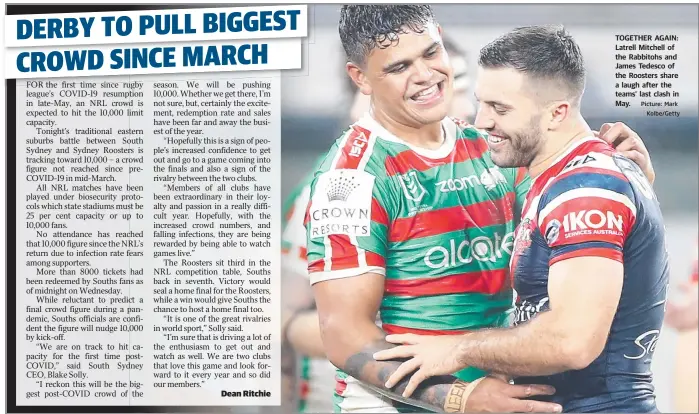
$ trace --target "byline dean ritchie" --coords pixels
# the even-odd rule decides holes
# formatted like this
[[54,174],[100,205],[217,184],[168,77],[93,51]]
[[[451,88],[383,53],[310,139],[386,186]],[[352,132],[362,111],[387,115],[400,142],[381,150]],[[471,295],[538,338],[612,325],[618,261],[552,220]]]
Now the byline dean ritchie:
[[272,396],[271,392],[264,390],[255,390],[233,391],[229,391],[221,390],[221,397],[270,397]]

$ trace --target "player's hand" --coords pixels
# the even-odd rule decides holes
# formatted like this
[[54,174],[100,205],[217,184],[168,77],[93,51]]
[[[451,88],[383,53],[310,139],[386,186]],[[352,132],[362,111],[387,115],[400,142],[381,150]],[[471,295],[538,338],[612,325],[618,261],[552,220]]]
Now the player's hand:
[[665,322],[670,326],[680,331],[684,330],[695,329],[699,326],[699,307],[698,309],[699,293],[698,288],[696,283],[687,282],[680,286],[685,296],[681,303],[673,302],[668,302],[666,309]]
[[524,398],[547,395],[552,395],[556,392],[553,387],[542,385],[512,385],[500,379],[492,377],[486,377],[479,381],[473,390],[466,398],[465,404],[463,404],[463,412],[496,412],[500,413],[525,412],[533,412],[540,413],[553,412],[558,413],[562,412],[562,407],[558,404],[533,400],[527,400]]
[[379,361],[406,358],[411,358],[403,363],[399,367],[388,379],[385,385],[389,389],[394,387],[398,382],[412,372],[418,370],[412,376],[403,394],[404,397],[409,397],[421,382],[432,376],[452,374],[464,368],[458,361],[458,347],[462,339],[461,335],[426,336],[413,334],[387,335],[385,339],[388,343],[402,344],[396,347],[380,351],[374,354],[374,359]]
[[[402,358],[412,358],[405,362],[390,376],[385,385],[388,388],[392,388],[402,379],[415,370],[403,394],[404,397],[409,397],[421,382],[433,376],[452,374],[464,368],[458,361],[457,354],[459,344],[462,339],[461,335],[425,336],[410,334],[388,335],[385,339],[389,343],[403,344],[396,347],[374,353],[375,360],[386,360]],[[466,403],[461,405],[465,412],[561,412],[562,408],[559,404],[521,399],[540,395],[552,395],[556,392],[553,387],[542,385],[512,385],[505,381],[503,375],[494,375],[481,380],[466,398]]]
[[620,122],[615,123],[606,123],[602,125],[599,131],[595,131],[595,136],[603,140],[614,147],[623,155],[636,163],[641,169],[652,185],[655,179],[655,173],[651,161],[650,155],[639,135],[626,125]]

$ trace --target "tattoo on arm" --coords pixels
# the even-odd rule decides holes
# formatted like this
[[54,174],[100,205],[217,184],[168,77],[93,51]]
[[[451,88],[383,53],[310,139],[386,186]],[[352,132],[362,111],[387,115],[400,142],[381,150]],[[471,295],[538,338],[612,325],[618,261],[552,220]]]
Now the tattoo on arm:
[[374,361],[373,354],[378,351],[396,346],[383,340],[383,335],[363,350],[349,357],[346,361],[343,368],[346,373],[370,386],[393,400],[438,412],[457,412],[462,411],[463,397],[465,388],[467,384],[450,375],[432,377],[424,381],[408,399],[401,396],[407,386],[410,376],[405,377],[392,389],[385,388],[384,384],[392,373],[400,366],[403,361]]

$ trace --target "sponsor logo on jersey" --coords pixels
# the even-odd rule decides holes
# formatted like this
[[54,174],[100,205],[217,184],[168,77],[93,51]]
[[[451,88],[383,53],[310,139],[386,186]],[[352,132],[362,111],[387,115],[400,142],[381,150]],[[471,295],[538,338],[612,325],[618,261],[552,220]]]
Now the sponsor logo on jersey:
[[504,257],[509,257],[512,253],[514,234],[511,232],[502,237],[499,233],[495,233],[493,237],[479,236],[469,240],[458,240],[450,239],[447,246],[437,246],[433,247],[427,251],[424,257],[424,262],[429,268],[436,269],[443,269],[455,267],[472,263],[474,260],[480,262],[494,262]]
[[510,278],[510,283],[514,284],[514,277],[518,261],[519,261],[519,256],[523,255],[526,250],[531,246],[533,232],[536,224],[529,218],[524,218],[515,231],[513,246],[513,252],[509,262]]
[[535,303],[530,302],[526,300],[521,301],[515,308],[514,317],[514,324],[520,324],[528,321],[532,318],[539,313],[548,309],[549,298],[545,297]]
[[356,128],[350,137],[353,140],[351,144],[350,150],[348,155],[352,157],[361,157],[364,149],[368,142],[368,138],[365,133],[357,129]]
[[534,222],[528,218],[524,218],[516,230],[516,233],[514,241],[514,251],[513,255],[517,255],[523,253],[521,252],[531,245],[531,237],[533,230]]
[[312,238],[320,238],[331,235],[366,236],[370,235],[371,208],[374,177],[366,172],[348,169],[327,171],[318,178],[311,203],[310,216],[310,233]]
[[475,188],[478,186],[482,186],[488,191],[495,189],[498,184],[506,182],[506,180],[504,176],[496,166],[485,171],[479,176],[475,174],[459,178],[451,178],[437,182],[436,185],[440,192],[445,193],[464,190],[469,188]]
[[411,171],[406,174],[400,175],[400,181],[405,195],[407,199],[419,203],[426,194],[426,189],[420,182],[415,171]]
[[359,185],[355,180],[355,177],[345,174],[341,171],[338,175],[332,177],[328,180],[328,184],[326,189],[326,193],[329,202],[336,201],[342,201],[346,202],[352,193]]
[[629,355],[623,354],[624,358],[631,360],[635,360],[643,358],[652,354],[655,350],[659,336],[661,330],[655,329],[643,333],[637,337],[634,341],[635,346],[638,348],[636,354]]
[[586,164],[590,162],[596,161],[598,160],[591,155],[587,154],[585,155],[577,156],[575,157],[570,161],[566,165],[563,169],[563,171],[580,165]]
[[560,234],[560,230],[561,224],[558,220],[554,219],[555,220],[551,220],[547,226],[544,237],[549,245],[554,243],[558,238]]
[[583,210],[566,214],[563,220],[563,226],[565,234],[565,238],[568,238],[583,235],[597,235],[602,234],[615,235],[619,235],[623,234],[623,221],[622,216],[609,211],[602,212],[601,210]]

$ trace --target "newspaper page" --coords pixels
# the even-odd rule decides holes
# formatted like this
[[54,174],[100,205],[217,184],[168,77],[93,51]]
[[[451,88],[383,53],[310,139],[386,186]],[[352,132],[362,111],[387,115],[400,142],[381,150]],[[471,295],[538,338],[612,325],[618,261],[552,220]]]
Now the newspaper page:
[[[301,39],[306,35],[305,6],[68,14],[10,16],[15,41],[7,52],[7,68],[14,80],[15,142],[11,161],[15,175],[15,292],[15,399],[17,406],[274,406],[280,404],[280,264],[279,253],[281,197],[280,69],[300,68]],[[184,42],[154,43],[159,35]]]
[[[376,412],[697,412],[697,249],[699,98],[699,6],[695,4],[366,4],[202,5],[194,4],[48,5],[36,3],[7,6],[5,20],[7,211],[7,412]],[[410,396],[408,382],[422,377]]]

